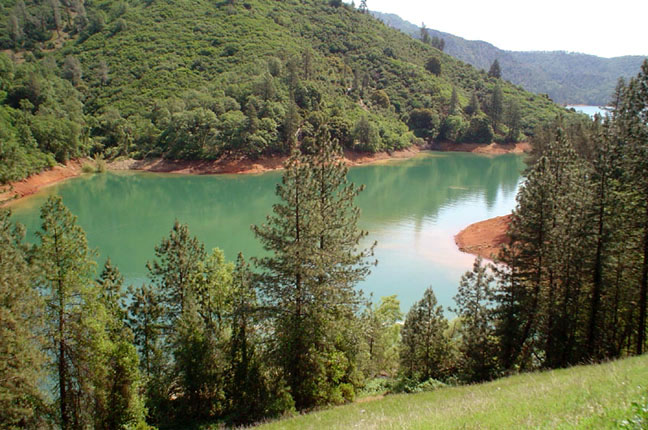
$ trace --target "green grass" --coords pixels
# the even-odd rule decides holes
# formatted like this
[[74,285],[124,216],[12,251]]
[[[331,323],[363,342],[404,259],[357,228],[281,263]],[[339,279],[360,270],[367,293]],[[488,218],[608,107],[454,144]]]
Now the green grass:
[[648,355],[598,365],[584,366],[546,372],[518,375],[479,385],[447,388],[427,393],[389,396],[376,401],[351,404],[262,425],[259,429],[497,429],[609,429],[618,428],[618,423],[631,415],[631,403],[638,400],[648,387]]

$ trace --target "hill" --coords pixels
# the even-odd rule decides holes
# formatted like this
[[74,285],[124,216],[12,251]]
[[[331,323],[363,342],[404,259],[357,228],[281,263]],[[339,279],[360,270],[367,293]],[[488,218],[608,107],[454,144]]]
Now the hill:
[[531,94],[514,85],[490,78],[483,72],[395,30],[340,1],[198,0],[65,1],[1,0],[0,39],[0,132],[7,143],[0,151],[0,182],[20,178],[45,166],[80,155],[214,159],[235,153],[249,158],[287,152],[295,137],[307,146],[322,124],[347,148],[362,151],[394,150],[435,138],[458,141],[521,140],[532,134],[535,127],[565,111],[544,97]]
[[518,375],[479,385],[443,388],[430,392],[411,394],[391,395],[378,400],[356,403],[279,421],[256,427],[261,430],[284,429],[347,429],[352,428],[375,429],[557,429],[617,429],[621,420],[633,416],[631,402],[640,401],[641,396],[646,394],[648,387],[648,355],[598,365],[577,367],[553,371]]
[[[480,69],[488,70],[495,59],[501,64],[503,78],[523,87],[531,92],[548,94],[551,99],[562,104],[606,105],[609,101],[619,77],[628,78],[636,75],[645,56],[627,56],[612,58],[605,58],[585,54],[560,51],[545,52],[539,51],[508,51],[500,49],[489,43],[482,41],[472,41],[444,32],[428,29],[429,36],[441,38],[445,41],[445,52]],[[420,28],[394,14],[372,12],[372,14],[390,26],[416,38],[420,37]]]

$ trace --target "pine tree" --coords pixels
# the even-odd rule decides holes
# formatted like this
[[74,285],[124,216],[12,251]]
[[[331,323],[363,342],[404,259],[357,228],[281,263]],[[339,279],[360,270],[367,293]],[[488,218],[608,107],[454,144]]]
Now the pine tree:
[[414,304],[408,313],[401,331],[402,341],[400,358],[401,362],[401,371],[406,378],[422,382],[431,378],[439,380],[443,380],[447,375],[448,362],[450,347],[445,332],[448,328],[448,323],[444,316],[442,307],[437,305],[437,300],[431,288],[427,288],[421,300]]
[[43,374],[44,357],[41,351],[42,346],[37,333],[41,328],[39,311],[42,307],[41,299],[30,283],[32,272],[27,260],[27,250],[22,241],[24,237],[24,229],[19,225],[12,225],[10,218],[11,214],[8,210],[0,209],[0,420],[3,428],[12,428],[37,427],[44,404],[44,398],[39,388],[39,382]]
[[360,0],[359,9],[360,12],[364,13],[368,13],[368,11],[367,0]]
[[395,295],[382,297],[379,303],[375,304],[368,303],[367,308],[362,316],[366,349],[366,363],[363,370],[365,377],[369,379],[374,378],[381,374],[395,376],[398,370],[398,349],[400,342],[400,322],[403,316],[400,310],[400,304]]
[[145,423],[144,400],[141,395],[142,379],[139,367],[139,360],[134,343],[133,333],[126,324],[126,311],[123,301],[127,293],[123,289],[123,277],[116,266],[108,258],[97,282],[99,289],[98,299],[106,311],[106,324],[107,338],[103,345],[103,354],[106,360],[106,376],[96,382],[94,414],[95,428],[108,430],[118,428],[135,427]]
[[94,347],[103,340],[95,321],[102,309],[97,306],[96,291],[92,277],[94,263],[83,231],[76,223],[76,219],[63,204],[61,197],[55,196],[49,198],[41,209],[42,230],[36,233],[41,241],[36,250],[36,259],[38,267],[39,284],[43,290],[45,304],[47,349],[52,359],[51,364],[56,374],[58,412],[57,417],[62,429],[81,428],[92,422],[92,394],[93,378],[104,369],[98,369],[102,358],[99,354],[95,355]]
[[492,64],[489,70],[488,75],[490,77],[497,78],[501,78],[501,68],[498,60],[496,59],[495,59]]
[[473,116],[478,114],[482,111],[481,110],[479,99],[476,92],[472,92],[471,99],[469,104],[466,110],[468,114]]
[[191,236],[187,225],[180,224],[176,219],[168,238],[163,238],[160,244],[155,247],[156,260],[147,263],[147,268],[154,285],[163,298],[163,303],[166,309],[166,318],[169,325],[183,313],[187,293],[192,288],[191,284],[199,270],[199,265],[205,258],[204,245],[196,238]]
[[[272,309],[274,350],[276,363],[282,370],[298,409],[305,409],[340,397],[340,383],[353,383],[349,379],[355,358],[347,340],[340,339],[340,331],[355,315],[359,299],[353,285],[366,276],[369,270],[365,259],[372,250],[358,251],[358,243],[367,234],[357,228],[358,210],[354,205],[354,199],[360,190],[346,182],[346,169],[331,145],[320,141],[316,156],[304,156],[296,149],[286,163],[284,174],[276,192],[281,201],[273,206],[273,215],[267,217],[267,224],[252,227],[256,236],[271,255],[254,261],[264,270],[261,289],[266,308]],[[332,380],[329,369],[323,363],[327,360],[335,360],[340,372]]]
[[420,37],[421,41],[425,44],[429,44],[430,42],[430,37],[427,29],[424,22],[421,24],[420,33]]
[[493,129],[497,129],[498,124],[501,123],[503,115],[503,95],[501,86],[498,83],[494,88],[491,97],[489,109],[489,113],[493,124]]
[[630,174],[630,191],[633,195],[632,204],[634,210],[633,219],[637,221],[635,228],[641,260],[639,264],[641,268],[637,291],[637,317],[635,350],[636,354],[641,354],[645,351],[646,339],[646,329],[648,321],[648,196],[648,181],[645,174],[648,169],[648,114],[646,108],[648,104],[648,59],[642,65],[641,70],[637,77],[632,79],[625,90],[623,96],[623,101],[616,117],[620,136],[627,146],[628,167]]
[[493,282],[495,278],[482,263],[481,256],[475,260],[472,271],[466,272],[461,279],[457,294],[454,299],[457,307],[455,311],[461,319],[460,333],[461,337],[460,351],[461,355],[460,362],[460,372],[464,380],[468,382],[478,382],[491,379],[496,376],[497,368],[497,346],[495,337],[493,311],[492,307],[494,298]]
[[506,139],[509,142],[518,142],[520,136],[521,130],[521,114],[518,102],[514,99],[511,99],[508,104],[506,111],[507,115],[506,123],[509,129]]
[[257,325],[259,320],[259,306],[252,273],[242,254],[239,253],[233,275],[232,308],[230,316],[232,333],[229,339],[228,351],[229,357],[228,367],[227,396],[229,404],[229,411],[235,424],[244,424],[254,422],[264,417],[271,416],[278,412],[273,409],[270,403],[273,397],[280,399],[282,395],[272,396],[269,390],[257,347],[260,342]]
[[455,115],[459,104],[458,96],[457,92],[456,87],[453,86],[453,88],[449,105],[448,115]]

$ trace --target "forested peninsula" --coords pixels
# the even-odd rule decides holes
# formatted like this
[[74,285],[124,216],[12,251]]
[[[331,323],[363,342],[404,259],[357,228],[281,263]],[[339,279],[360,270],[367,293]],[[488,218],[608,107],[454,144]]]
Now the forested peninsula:
[[565,111],[547,99],[493,77],[382,24],[368,14],[337,1],[231,1],[219,2],[176,0],[169,2],[130,1],[44,2],[4,0],[0,22],[0,131],[4,144],[0,150],[0,182],[16,181],[42,169],[82,156],[112,159],[119,157],[207,160],[244,156],[251,159],[271,155],[287,155],[294,140],[307,147],[321,124],[326,124],[333,138],[346,149],[363,152],[393,151],[434,140],[453,142],[517,142],[532,136],[536,127]]

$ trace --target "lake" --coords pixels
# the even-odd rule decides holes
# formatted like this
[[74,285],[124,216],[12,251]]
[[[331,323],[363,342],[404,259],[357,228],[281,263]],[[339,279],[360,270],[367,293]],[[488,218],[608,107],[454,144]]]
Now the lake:
[[603,117],[610,113],[603,107],[596,106],[580,105],[567,105],[566,108],[568,109],[572,108],[578,112],[584,113],[593,118],[596,113]]
[[[359,287],[366,293],[373,293],[374,299],[397,293],[404,312],[419,298],[427,287],[432,285],[441,305],[451,306],[461,275],[472,267],[473,257],[458,250],[453,238],[456,233],[473,222],[509,213],[513,208],[524,165],[522,157],[517,155],[484,156],[464,153],[427,153],[413,158],[350,168],[349,177],[354,183],[367,185],[357,202],[361,210],[360,226],[369,232],[367,243],[377,240],[376,257],[380,263]],[[169,232],[175,219],[188,224],[191,232],[206,244],[207,249],[218,247],[224,250],[226,258],[233,261],[240,250],[247,258],[263,253],[249,226],[262,223],[276,200],[274,190],[282,172],[272,172],[256,175],[211,175],[197,176],[135,172],[109,172],[104,174],[85,175],[45,189],[37,194],[12,204],[13,218],[27,226],[29,242],[36,241],[34,232],[40,225],[39,208],[50,194],[59,193],[87,234],[89,245],[98,251],[100,266],[108,255],[119,268],[130,285],[146,281],[146,262],[154,257],[154,248]]]

